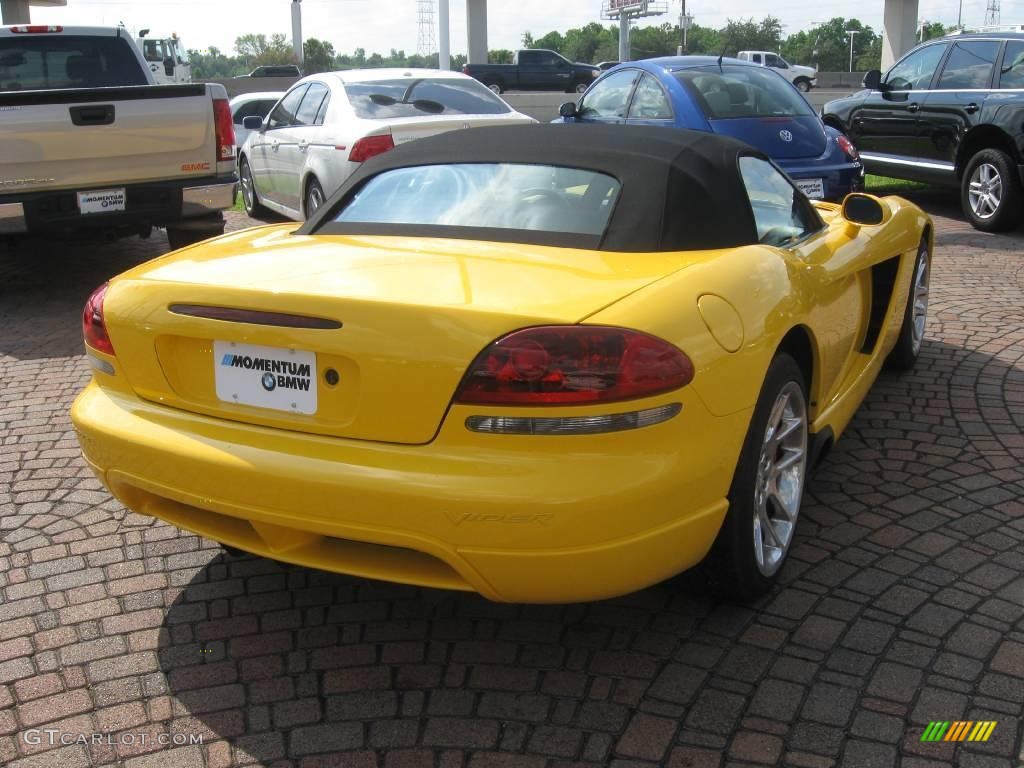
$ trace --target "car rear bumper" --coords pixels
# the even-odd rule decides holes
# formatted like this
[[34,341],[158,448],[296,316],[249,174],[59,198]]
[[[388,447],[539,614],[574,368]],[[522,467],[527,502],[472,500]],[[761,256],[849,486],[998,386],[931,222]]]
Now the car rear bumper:
[[91,383],[74,403],[72,416],[86,460],[112,493],[127,506],[196,533],[269,558],[330,571],[430,587],[476,591],[493,600],[521,602],[572,602],[625,594],[656,583],[698,563],[709,550],[728,508],[725,497],[750,413],[710,417],[693,392],[686,392],[681,414],[662,424],[632,431],[590,436],[475,435],[464,427],[464,415],[450,415],[435,441],[428,445],[402,445],[327,438],[224,421],[168,408]]
[[60,235],[88,229],[126,229],[139,230],[149,227],[173,224],[192,218],[206,217],[233,206],[238,178],[233,175],[218,177],[206,177],[122,185],[108,185],[104,188],[125,188],[125,210],[107,213],[81,214],[76,193],[93,190],[69,189],[0,196],[0,234],[35,234]]
[[862,191],[864,186],[864,168],[860,163],[822,164],[809,163],[802,161],[777,161],[780,167],[793,179],[822,179],[824,189],[825,199],[831,201],[839,201],[848,194],[852,192]]

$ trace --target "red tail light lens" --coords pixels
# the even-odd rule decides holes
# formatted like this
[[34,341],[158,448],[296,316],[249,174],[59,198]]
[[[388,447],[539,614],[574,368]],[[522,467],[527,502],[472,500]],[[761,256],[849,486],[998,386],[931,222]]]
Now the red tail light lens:
[[216,143],[216,156],[218,161],[235,160],[235,137],[229,102],[225,99],[214,99],[213,103]]
[[391,134],[369,136],[359,139],[353,146],[349,155],[349,160],[353,162],[363,162],[375,156],[393,149],[395,146],[393,138]]
[[855,161],[859,159],[859,154],[856,148],[850,140],[844,135],[839,135],[836,140],[839,147],[850,159]]
[[63,26],[57,25],[21,25],[17,26],[12,26],[9,30],[13,33],[58,33],[63,32]]
[[455,397],[456,402],[466,404],[555,405],[600,403],[645,397],[680,388],[693,381],[694,365],[682,351],[665,341],[643,333],[620,328],[597,326],[548,326],[516,331],[496,341],[479,354],[466,373]]
[[113,347],[105,326],[103,304],[108,284],[104,283],[90,295],[85,305],[82,318],[83,334],[86,344],[96,350],[112,356],[115,354]]

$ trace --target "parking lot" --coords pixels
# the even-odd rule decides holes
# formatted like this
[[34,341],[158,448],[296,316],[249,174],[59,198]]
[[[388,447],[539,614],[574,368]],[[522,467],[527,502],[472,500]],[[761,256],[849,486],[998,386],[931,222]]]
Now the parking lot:
[[[753,605],[715,604],[694,573],[617,601],[565,606],[499,605],[474,595],[410,588],[332,575],[251,557],[229,558],[218,545],[126,510],[110,498],[80,459],[67,408],[91,375],[82,353],[79,317],[86,295],[109,276],[167,250],[163,235],[96,245],[25,244],[0,254],[0,595],[0,763],[10,768],[120,764],[169,768],[239,764],[394,768],[662,764],[678,768],[722,765],[1018,767],[1021,763],[1024,652],[1024,237],[982,234],[963,222],[954,200],[923,195],[917,200],[936,216],[937,232],[929,325],[921,361],[910,376],[882,375],[848,431],[810,484],[795,547],[779,590]],[[998,721],[990,739],[984,743],[921,742],[923,727],[935,721]],[[114,734],[91,743],[62,743],[61,734]],[[253,223],[233,212],[229,229]]]

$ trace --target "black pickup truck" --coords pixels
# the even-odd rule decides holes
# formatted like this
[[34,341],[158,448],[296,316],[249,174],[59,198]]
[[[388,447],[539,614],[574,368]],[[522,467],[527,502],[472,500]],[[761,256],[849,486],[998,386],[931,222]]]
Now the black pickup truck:
[[845,132],[855,144],[869,173],[959,188],[964,214],[975,228],[986,231],[1008,230],[1021,223],[1024,207],[1024,33],[993,32],[962,34],[929,41],[910,51],[883,76],[877,69],[865,74],[863,91],[826,103],[821,114],[825,123]]
[[526,49],[516,52],[513,64],[465,64],[462,72],[473,77],[499,95],[507,90],[558,91],[582,93],[602,72],[594,65],[571,62],[556,52],[542,49]]

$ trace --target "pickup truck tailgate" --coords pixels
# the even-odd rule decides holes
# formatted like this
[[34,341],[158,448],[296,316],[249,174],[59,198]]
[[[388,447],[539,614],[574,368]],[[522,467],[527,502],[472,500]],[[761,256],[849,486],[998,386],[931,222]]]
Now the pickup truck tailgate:
[[216,172],[216,139],[210,99],[203,84],[188,85],[140,86],[12,92],[0,94],[0,111],[3,115],[3,140],[0,144],[0,192],[54,190],[179,178],[188,175],[207,176]]

